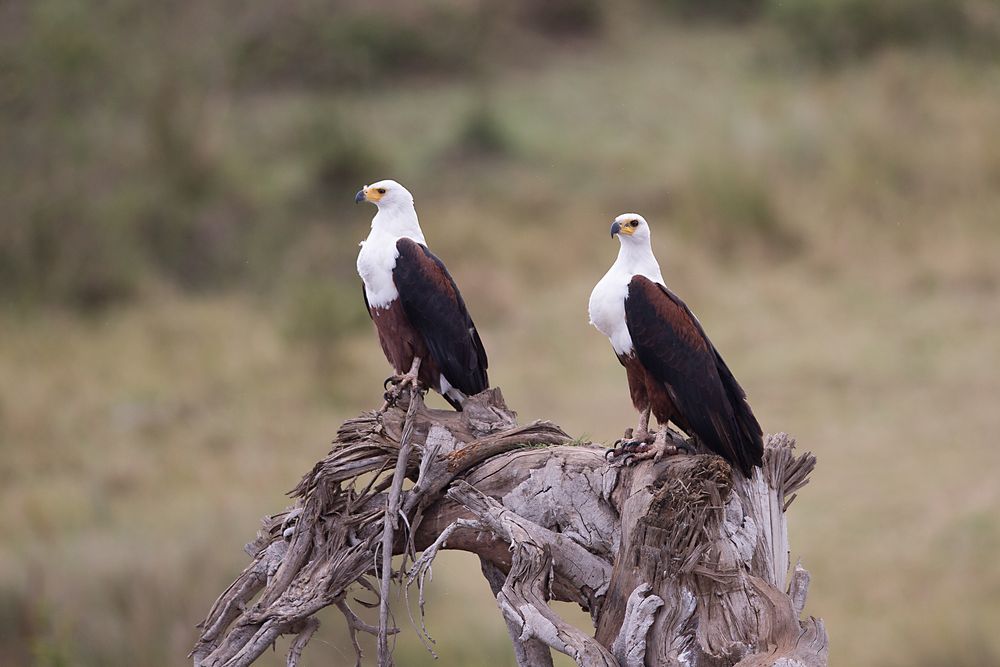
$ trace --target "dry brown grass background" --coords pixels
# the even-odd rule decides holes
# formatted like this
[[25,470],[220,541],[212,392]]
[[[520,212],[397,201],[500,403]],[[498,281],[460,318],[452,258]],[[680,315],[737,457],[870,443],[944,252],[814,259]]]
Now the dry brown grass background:
[[[450,75],[451,60],[416,49],[354,70],[328,72],[250,63],[251,78],[217,51],[238,48],[241,33],[287,29],[283,12],[242,20],[193,4],[175,17],[150,16],[123,3],[111,34],[161,35],[176,65],[161,68],[134,43],[111,47],[87,32],[103,26],[72,2],[60,0],[32,13],[4,10],[3,32],[34,26],[13,54],[52,48],[56,79],[43,72],[6,98],[12,149],[0,162],[8,214],[0,224],[0,272],[7,280],[0,323],[0,663],[50,665],[182,665],[210,601],[247,562],[240,547],[325,449],[341,420],[378,402],[387,368],[362,307],[352,259],[374,211],[348,204],[360,184],[392,176],[413,190],[426,237],[461,285],[490,353],[491,377],[524,419],[552,418],[573,435],[608,443],[633,421],[623,374],[604,337],[587,325],[586,297],[618,251],[606,232],[612,216],[629,209],[646,215],[666,280],[692,307],[742,383],[766,431],[788,430],[819,457],[818,473],[791,510],[792,548],[814,575],[809,611],[827,620],[834,665],[1000,665],[1000,482],[1000,84],[996,58],[964,48],[974,38],[891,40],[832,63],[791,44],[779,18],[687,19],[637,1],[611,13],[584,2],[562,4],[597,24],[482,13],[473,26],[491,26],[468,74]],[[513,665],[503,625],[473,558],[449,554],[437,566],[427,620],[443,665]],[[96,71],[135,73],[139,94],[117,90],[107,102],[87,78],[73,98],[51,81],[80,81],[89,48],[115,55]],[[305,665],[351,664],[351,651],[331,614],[306,655]],[[400,665],[433,663],[408,629],[396,647]],[[400,58],[424,58],[418,72],[396,77]],[[327,19],[335,36],[349,11],[341,4]],[[990,3],[966,3],[991,27]],[[302,2],[289,15],[320,11]]]

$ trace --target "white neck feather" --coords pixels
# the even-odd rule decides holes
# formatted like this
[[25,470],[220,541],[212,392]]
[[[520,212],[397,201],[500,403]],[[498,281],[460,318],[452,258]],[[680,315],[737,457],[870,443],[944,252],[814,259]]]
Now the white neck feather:
[[381,205],[372,221],[370,239],[377,234],[382,234],[396,239],[401,238],[409,238],[426,245],[412,201],[393,205]]
[[371,231],[366,240],[362,242],[357,262],[357,269],[364,283],[366,295],[370,306],[376,308],[385,308],[399,296],[392,275],[398,256],[396,242],[401,238],[408,238],[427,246],[411,201],[393,205],[380,205],[377,213],[372,220]]
[[642,243],[623,241],[617,258],[611,269],[627,276],[626,283],[635,275],[642,275],[660,284],[664,283],[659,265],[648,242]]

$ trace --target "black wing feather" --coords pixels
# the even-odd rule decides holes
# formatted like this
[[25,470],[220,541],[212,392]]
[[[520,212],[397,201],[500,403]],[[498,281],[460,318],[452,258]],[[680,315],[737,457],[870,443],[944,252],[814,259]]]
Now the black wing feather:
[[746,395],[692,313],[682,301],[665,287],[642,276],[634,276],[630,283],[625,305],[626,322],[639,360],[658,381],[663,382],[680,416],[693,433],[712,450],[736,466],[748,477],[754,466],[761,466],[763,450],[762,431],[746,399]]
[[369,315],[370,319],[374,320],[369,302],[367,298],[367,293],[365,285],[363,279],[361,282],[361,289],[366,311]]
[[449,383],[467,395],[471,396],[487,389],[489,385],[487,372],[488,360],[483,344],[456,284],[442,262],[424,246],[410,239],[397,240],[398,257],[392,274],[400,300],[408,319],[422,336],[432,357]]

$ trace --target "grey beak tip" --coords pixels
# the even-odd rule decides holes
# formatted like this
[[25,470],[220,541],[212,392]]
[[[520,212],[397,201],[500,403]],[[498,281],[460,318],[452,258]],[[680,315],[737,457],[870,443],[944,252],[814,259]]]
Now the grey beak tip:
[[621,228],[620,223],[616,221],[612,223],[610,230],[611,236],[613,238],[620,232]]
[[355,197],[355,203],[361,203],[365,199],[364,195],[364,191],[363,189],[358,191]]

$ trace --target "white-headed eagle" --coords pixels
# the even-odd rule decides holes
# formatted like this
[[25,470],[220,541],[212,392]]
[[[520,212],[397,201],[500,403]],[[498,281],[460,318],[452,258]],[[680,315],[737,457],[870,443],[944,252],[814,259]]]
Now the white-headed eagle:
[[357,261],[358,272],[362,279],[366,306],[375,325],[383,351],[404,385],[418,382],[422,387],[435,389],[458,411],[466,398],[488,388],[487,356],[479,335],[457,286],[442,262],[428,249],[418,221],[411,193],[394,180],[383,180],[365,187],[355,195],[356,204],[365,201],[375,204],[378,210],[372,221],[370,235],[362,242]]
[[[761,428],[746,399],[746,395],[688,307],[666,287],[651,247],[649,225],[641,215],[629,213],[617,217],[611,227],[611,235],[621,241],[617,261],[595,287],[590,297],[589,312],[591,323],[609,338],[620,363],[625,367],[632,403],[641,415],[633,441],[622,449],[642,452],[639,457],[662,456],[666,448],[667,422],[671,421],[748,476],[762,463],[763,445]],[[648,427],[650,412],[655,416],[660,428],[650,448]]]

